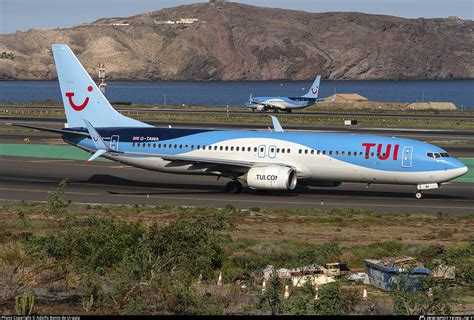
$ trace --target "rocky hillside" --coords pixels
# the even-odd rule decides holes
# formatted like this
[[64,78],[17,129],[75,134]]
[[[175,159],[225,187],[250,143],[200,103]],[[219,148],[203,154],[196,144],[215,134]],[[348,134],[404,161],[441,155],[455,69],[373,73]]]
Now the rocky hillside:
[[[258,80],[281,79],[308,80],[319,72],[326,79],[431,79],[474,78],[474,22],[470,20],[448,19],[405,19],[397,17],[356,13],[311,13],[287,10],[263,8],[233,3],[226,3],[218,6],[204,3],[161,10],[126,18],[101,19],[97,21],[67,29],[35,30],[0,36],[0,63],[0,79],[52,79],[56,77],[50,46],[53,43],[68,43],[89,71],[96,75],[96,66],[101,62],[106,64],[108,78],[118,80]],[[167,24],[166,21],[178,21],[182,18],[199,20],[191,24]]]

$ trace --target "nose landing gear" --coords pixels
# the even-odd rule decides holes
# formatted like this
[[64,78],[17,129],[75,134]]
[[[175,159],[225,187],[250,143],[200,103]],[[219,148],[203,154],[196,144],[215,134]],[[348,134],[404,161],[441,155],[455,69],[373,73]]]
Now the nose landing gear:
[[418,184],[417,186],[417,190],[415,194],[415,196],[417,199],[421,199],[423,198],[423,194],[422,190],[429,190],[436,189],[440,187],[440,184],[436,183],[430,183],[426,184]]

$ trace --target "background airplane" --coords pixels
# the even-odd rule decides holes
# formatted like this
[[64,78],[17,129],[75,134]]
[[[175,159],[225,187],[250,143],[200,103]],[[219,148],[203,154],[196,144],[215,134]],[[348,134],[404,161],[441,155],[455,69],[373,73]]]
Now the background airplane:
[[313,83],[311,87],[305,95],[297,97],[252,97],[252,94],[248,101],[245,105],[253,111],[266,111],[270,109],[276,111],[285,111],[290,113],[294,110],[298,109],[302,109],[321,101],[325,101],[325,99],[318,99],[319,90],[321,77],[318,75]]
[[414,140],[401,138],[365,135],[321,133],[285,132],[276,118],[272,116],[274,131],[216,130],[165,128],[158,128],[120,114],[112,107],[67,45],[57,44],[52,47],[67,120],[67,127],[63,129],[51,129],[23,125],[25,127],[59,133],[65,142],[92,153],[91,161],[100,156],[135,167],[169,173],[211,175],[230,179],[226,186],[226,192],[239,193],[245,183],[251,189],[264,190],[293,190],[299,184],[310,186],[338,186],[343,182],[350,182],[412,185],[416,187],[416,197],[421,199],[423,190],[439,188],[444,183],[465,174],[468,170],[464,164],[437,146]]

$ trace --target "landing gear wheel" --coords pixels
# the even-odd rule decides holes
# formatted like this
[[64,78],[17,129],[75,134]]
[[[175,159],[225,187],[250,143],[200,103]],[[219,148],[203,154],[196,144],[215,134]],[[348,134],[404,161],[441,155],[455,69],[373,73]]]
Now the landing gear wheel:
[[227,183],[225,187],[225,192],[231,194],[237,194],[241,192],[243,188],[241,183],[237,181],[234,180]]
[[424,194],[420,191],[417,191],[415,194],[416,199],[422,199],[423,195]]
[[292,111],[293,110],[289,109],[285,111],[288,113],[292,113]]

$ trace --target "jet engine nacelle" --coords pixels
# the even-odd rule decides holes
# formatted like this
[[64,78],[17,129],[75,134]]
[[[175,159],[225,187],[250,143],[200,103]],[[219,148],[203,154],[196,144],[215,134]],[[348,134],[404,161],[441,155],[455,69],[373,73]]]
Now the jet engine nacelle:
[[252,168],[248,171],[247,176],[247,183],[249,187],[253,189],[264,190],[292,190],[296,187],[297,181],[297,175],[295,170],[291,168],[283,166],[268,166],[264,167],[258,167]]
[[256,108],[258,111],[265,111],[266,109],[264,105],[257,105]]

